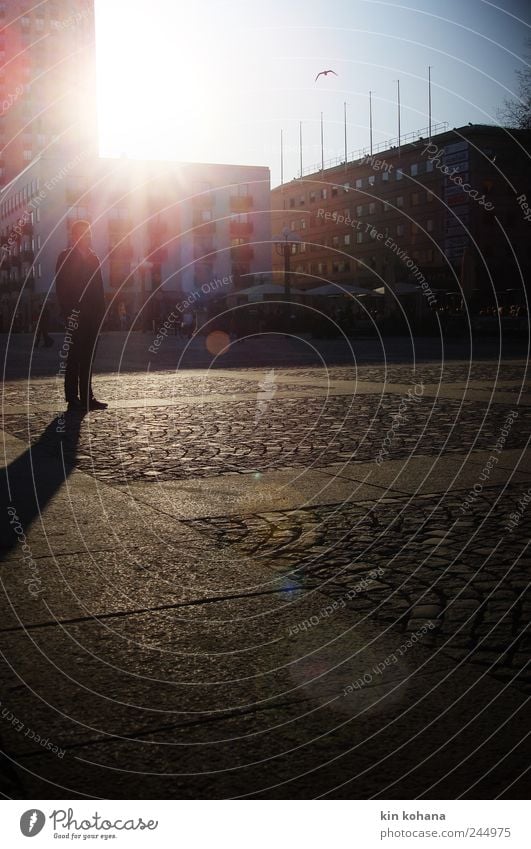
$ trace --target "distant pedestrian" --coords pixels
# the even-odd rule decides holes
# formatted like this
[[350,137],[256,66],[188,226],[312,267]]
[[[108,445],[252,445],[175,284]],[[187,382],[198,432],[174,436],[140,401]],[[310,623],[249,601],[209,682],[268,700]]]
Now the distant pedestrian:
[[191,339],[195,333],[196,327],[196,315],[194,311],[189,310],[184,313],[181,325],[182,333],[186,338]]
[[42,336],[43,342],[43,347],[53,347],[54,341],[49,334],[49,325],[50,315],[49,308],[47,303],[43,303],[40,313],[37,320],[37,326],[35,334],[35,347],[38,347]]
[[58,257],[55,280],[57,297],[62,317],[67,324],[64,348],[67,352],[65,375],[65,395],[69,410],[85,411],[106,409],[108,405],[95,399],[92,389],[92,366],[101,325],[105,312],[104,290],[99,260],[92,248],[91,228],[88,221],[76,220],[72,227],[72,247],[65,250]]

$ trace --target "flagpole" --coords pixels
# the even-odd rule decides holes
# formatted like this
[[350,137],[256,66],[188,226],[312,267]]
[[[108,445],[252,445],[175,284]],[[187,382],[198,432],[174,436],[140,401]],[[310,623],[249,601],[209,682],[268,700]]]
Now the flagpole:
[[283,185],[284,179],[284,167],[283,144],[283,131],[281,128],[280,135],[280,165],[281,181],[281,185]]
[[432,127],[432,111],[431,88],[431,66],[428,66],[428,96],[429,118],[429,136],[428,140],[431,145]]
[[369,108],[370,116],[369,114],[370,120],[370,154],[372,158],[373,152],[373,133],[372,110],[372,91],[369,91]]
[[400,96],[400,80],[397,80],[397,96],[398,118],[398,152],[400,158],[401,152],[401,119]]
[[347,104],[348,103],[344,102],[344,140],[345,162],[345,170],[347,170],[348,151],[347,138]]
[[299,123],[299,147],[300,169],[300,178],[302,181],[303,173],[303,153],[302,130],[302,120]]
[[323,118],[323,112],[321,112],[321,158],[322,170],[322,174],[324,174],[324,139]]

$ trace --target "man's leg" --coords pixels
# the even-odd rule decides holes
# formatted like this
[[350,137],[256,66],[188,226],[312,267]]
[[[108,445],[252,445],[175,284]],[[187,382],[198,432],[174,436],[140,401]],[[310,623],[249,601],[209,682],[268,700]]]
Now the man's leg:
[[69,331],[74,338],[69,347],[66,361],[65,378],[65,396],[67,403],[72,403],[78,400],[80,368],[79,356],[80,352],[80,346],[76,331]]
[[92,367],[97,345],[97,335],[90,333],[85,333],[81,341],[80,350],[79,381],[81,403],[85,406],[94,398],[92,387]]

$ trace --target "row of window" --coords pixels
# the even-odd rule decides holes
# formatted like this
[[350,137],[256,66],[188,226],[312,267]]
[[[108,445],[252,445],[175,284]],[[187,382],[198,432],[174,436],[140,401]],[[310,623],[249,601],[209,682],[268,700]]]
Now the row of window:
[[[394,200],[394,204],[385,202],[372,202],[368,204],[361,204],[356,206],[355,211],[355,217],[349,209],[335,211],[336,217],[341,216],[346,220],[349,219],[355,224],[356,219],[360,219],[368,215],[374,215],[380,211],[386,213],[394,209],[400,209],[404,208],[404,196],[397,196]],[[431,192],[415,192],[410,195],[410,206],[417,206],[427,203],[433,202],[436,196]],[[293,231],[303,231],[308,229],[308,219],[291,219],[289,228]],[[324,216],[317,216],[317,221],[324,225],[330,226],[330,222],[335,223],[333,218],[326,220]]]
[[[357,263],[348,259],[342,259],[338,258],[331,261],[323,261],[308,263],[301,263],[297,264],[294,270],[296,274],[306,274],[320,276],[326,276],[330,273],[335,274],[339,274],[350,273],[355,268]],[[420,267],[433,262],[434,253],[432,249],[427,249],[422,251],[410,252],[411,259]]]
[[[355,179],[354,183],[346,182],[340,186],[335,185],[323,188],[319,190],[312,190],[299,196],[289,198],[289,207],[292,208],[305,206],[307,199],[310,204],[316,203],[319,200],[327,200],[329,197],[334,198],[338,196],[340,192],[347,194],[352,190],[361,190],[373,188],[379,182],[386,183],[391,181],[393,172],[395,181],[402,180],[405,173],[404,169],[398,168],[394,172],[386,171],[381,171],[380,173]],[[433,163],[430,159],[423,163],[412,163],[409,168],[410,175],[415,177],[422,173],[428,173],[433,171]]]
[[[354,244],[360,244],[368,242],[377,238],[379,231],[375,228],[368,230],[364,226],[362,229],[351,232],[339,234],[335,234],[329,238],[323,238],[319,239],[319,244],[313,244],[302,242],[297,244],[293,252],[306,253],[306,251],[318,251],[325,247],[339,248],[344,247],[348,248]],[[402,237],[408,234],[409,223],[405,222],[401,222],[393,226],[387,226],[381,230],[385,238],[396,235]],[[427,219],[422,225],[411,223],[410,230],[410,234],[413,236],[423,232],[432,233],[434,230],[434,219]]]
[[18,191],[4,201],[0,208],[0,218],[4,218],[11,213],[21,208],[35,196],[40,192],[40,181],[38,177],[27,184],[19,191]]

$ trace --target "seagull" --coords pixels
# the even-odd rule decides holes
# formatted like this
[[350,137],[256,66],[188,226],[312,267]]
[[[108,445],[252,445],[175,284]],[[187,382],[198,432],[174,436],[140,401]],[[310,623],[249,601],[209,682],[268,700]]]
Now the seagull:
[[339,75],[334,71],[331,69],[327,70],[325,70],[318,73],[315,79],[316,82],[321,75],[325,75],[325,76],[331,73],[337,76]]

